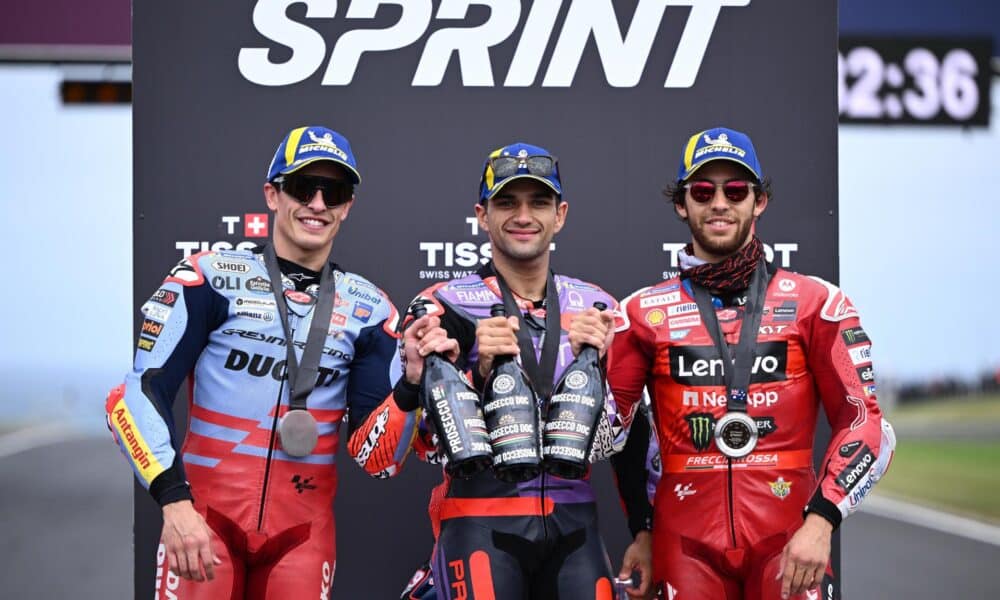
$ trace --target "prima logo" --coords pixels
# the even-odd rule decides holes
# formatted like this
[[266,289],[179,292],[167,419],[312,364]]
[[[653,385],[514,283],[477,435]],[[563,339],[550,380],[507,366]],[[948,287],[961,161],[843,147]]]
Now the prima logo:
[[711,443],[714,433],[716,419],[709,413],[692,413],[685,416],[689,429],[692,442],[696,450],[700,452],[707,450]]
[[[304,20],[295,22],[287,14],[290,6],[302,0],[257,0],[251,17],[256,31],[269,42],[263,47],[244,47],[238,52],[237,67],[243,78],[261,86],[288,86],[312,77],[326,63],[321,86],[349,86],[365,53],[399,50],[426,39],[410,85],[414,87],[436,87],[442,83],[452,57],[456,58],[463,87],[497,87],[497,74],[504,66],[494,64],[490,49],[511,39],[522,20],[522,3],[530,9],[500,86],[519,88],[537,86],[547,48],[554,48],[540,83],[541,87],[571,87],[591,38],[609,86],[629,89],[639,84],[664,18],[675,19],[686,13],[679,10],[666,11],[667,7],[690,7],[662,87],[666,88],[688,88],[694,85],[723,7],[749,6],[751,0],[639,0],[632,17],[617,15],[614,0],[570,0],[561,25],[562,0],[538,0],[528,3],[499,0],[442,0],[435,15],[432,0],[352,0],[339,17],[350,22],[375,19],[381,5],[394,5],[401,8],[397,22],[379,30],[366,23],[344,32],[331,45],[321,32],[329,20],[338,18],[338,1],[308,1]],[[488,19],[479,25],[463,27],[437,27],[441,21],[466,20],[471,6],[489,6]],[[290,48],[290,56],[282,62],[272,62],[272,48]],[[623,33],[618,26],[619,21],[632,24]]]

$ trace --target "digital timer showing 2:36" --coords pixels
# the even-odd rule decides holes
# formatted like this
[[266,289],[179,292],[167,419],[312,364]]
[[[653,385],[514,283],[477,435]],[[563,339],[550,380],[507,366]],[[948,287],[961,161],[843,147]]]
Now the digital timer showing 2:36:
[[992,39],[983,38],[841,37],[839,43],[839,105],[840,123],[853,123],[957,125],[988,126],[990,113],[990,92]]

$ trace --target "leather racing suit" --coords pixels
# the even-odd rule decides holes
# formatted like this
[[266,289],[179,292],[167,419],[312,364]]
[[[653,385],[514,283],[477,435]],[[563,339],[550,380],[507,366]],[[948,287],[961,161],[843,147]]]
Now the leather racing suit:
[[[438,599],[536,598],[550,600],[610,599],[612,574],[605,547],[599,535],[594,493],[588,478],[570,481],[544,473],[532,480],[517,484],[501,482],[489,470],[467,480],[448,477],[433,490],[429,509],[436,543],[431,565]],[[490,306],[503,301],[490,263],[475,274],[426,288],[414,302],[427,300],[428,314],[437,315],[448,335],[459,342],[458,368],[472,370],[474,386],[481,390],[483,385],[477,369],[476,321],[490,317]],[[562,326],[554,382],[574,359],[566,333],[574,314],[585,310],[599,300],[613,308],[617,301],[595,285],[555,274]],[[400,447],[409,445],[410,436],[396,434],[395,426],[375,426],[376,434],[367,433],[368,422],[354,433],[349,446],[353,455],[365,455],[364,469],[377,476],[396,472],[401,464]],[[593,458],[605,457],[622,448],[626,437],[613,400],[609,393],[595,438]],[[416,391],[406,389],[402,379],[384,405],[368,418],[372,423],[383,409],[401,417],[417,407]],[[541,353],[545,308],[517,298],[526,315],[536,354]],[[419,457],[432,462],[442,461],[426,419],[422,420],[412,445]],[[355,447],[363,444],[372,451],[362,452]]]
[[[362,277],[335,269],[336,296],[314,390],[308,397],[308,408],[318,424],[318,443],[310,455],[298,459],[285,453],[276,434],[277,419],[288,410],[289,392],[286,383],[286,339],[265,265],[259,250],[205,252],[180,261],[142,309],[144,317],[133,369],[107,399],[108,423],[140,482],[161,505],[193,496],[194,504],[213,532],[212,549],[224,562],[216,567],[214,581],[189,582],[169,573],[162,543],[158,553],[158,597],[206,598],[264,598],[327,597],[335,568],[333,503],[337,480],[335,457],[341,423],[348,411],[351,428],[363,421],[391,390],[390,362],[396,347],[396,310],[383,292]],[[320,275],[279,258],[290,325],[299,357],[309,332]],[[188,432],[179,450],[171,409],[178,387],[191,371]]]
[[[803,522],[803,507],[828,519],[835,527],[854,511],[888,467],[896,443],[892,428],[883,418],[876,401],[869,340],[849,299],[838,288],[823,280],[769,267],[770,276],[751,375],[746,412],[755,420],[760,436],[754,451],[742,459],[729,459],[718,451],[713,440],[715,422],[727,413],[722,359],[699,314],[689,280],[671,279],[640,290],[622,302],[626,320],[615,336],[609,380],[620,406],[639,399],[643,386],[648,386],[662,461],[662,475],[655,494],[653,528],[654,578],[663,584],[666,597],[746,599],[779,598],[781,582],[776,580],[782,548]],[[745,296],[712,299],[727,343],[737,343]],[[813,467],[813,443],[817,414],[822,405],[833,432],[817,476]],[[799,597],[829,598],[833,588],[829,566],[820,597],[816,588]]]

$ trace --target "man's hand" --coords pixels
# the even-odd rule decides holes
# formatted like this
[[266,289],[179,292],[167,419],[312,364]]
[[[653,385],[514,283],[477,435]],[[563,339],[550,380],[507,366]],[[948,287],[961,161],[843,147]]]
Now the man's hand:
[[171,571],[186,580],[201,581],[214,579],[214,566],[222,564],[221,560],[211,549],[211,531],[203,518],[194,508],[191,500],[181,500],[163,506],[163,526],[161,540],[165,548]]
[[630,598],[648,600],[653,597],[652,570],[651,533],[647,531],[640,531],[626,550],[622,562],[622,566],[618,575],[619,580],[630,578],[633,571],[639,571],[641,580],[639,586],[627,588],[626,591]]
[[568,337],[574,357],[578,355],[583,345],[588,344],[598,349],[602,358],[613,341],[614,331],[613,323],[614,319],[611,310],[598,311],[595,307],[591,307],[576,315],[571,322],[568,333]]
[[459,345],[457,340],[448,337],[447,333],[440,325],[439,317],[432,315],[426,315],[414,321],[406,328],[403,334],[403,348],[405,364],[405,377],[407,382],[414,385],[419,383],[423,368],[423,358],[432,353],[437,352],[442,354],[452,361],[456,360],[459,355]]
[[786,599],[793,595],[800,594],[820,584],[830,557],[832,529],[832,524],[818,514],[809,513],[802,526],[798,529],[784,548],[779,567],[777,578],[782,580],[782,598]]
[[516,335],[520,325],[516,316],[499,317],[499,316],[480,320],[477,324],[476,331],[476,336],[478,348],[478,365],[479,375],[485,379],[489,376],[495,357],[507,355],[519,356],[520,352]]

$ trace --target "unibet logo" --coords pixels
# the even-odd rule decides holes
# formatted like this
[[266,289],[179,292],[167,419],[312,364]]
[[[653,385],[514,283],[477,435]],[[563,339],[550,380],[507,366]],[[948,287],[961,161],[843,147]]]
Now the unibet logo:
[[709,448],[714,433],[715,423],[715,418],[709,413],[692,413],[685,416],[687,422],[689,427],[691,440],[696,450],[700,452]]
[[[571,0],[561,25],[557,25],[563,2],[532,2],[526,18],[522,19],[522,2],[456,0],[440,2],[435,15],[433,0],[353,0],[340,17],[355,27],[341,34],[333,45],[327,61],[328,41],[320,31],[329,31],[329,20],[337,18],[338,1],[306,2],[305,19],[290,16],[289,8],[301,0],[257,0],[251,20],[257,32],[269,42],[262,47],[244,47],[238,52],[237,67],[243,78],[261,86],[287,86],[307,80],[327,63],[320,85],[328,86],[351,85],[364,53],[399,50],[426,39],[410,85],[440,87],[454,55],[463,87],[494,87],[498,85],[491,49],[514,36],[520,22],[524,23],[501,86],[526,88],[537,84],[546,50],[552,48],[551,56],[540,83],[541,87],[571,87],[591,38],[609,86],[629,89],[639,84],[668,6],[690,7],[689,11],[671,10],[667,19],[687,17],[663,85],[666,89],[693,87],[723,7],[747,7],[749,0],[639,0],[633,15],[617,15],[614,0]],[[487,21],[472,27],[432,27],[432,18],[438,21],[479,20],[467,14],[472,4],[489,5]],[[381,29],[357,20],[374,20],[383,4],[392,4],[400,11],[397,22]],[[272,60],[273,48],[290,49],[290,56],[279,63]],[[619,23],[631,23],[623,32]]]

